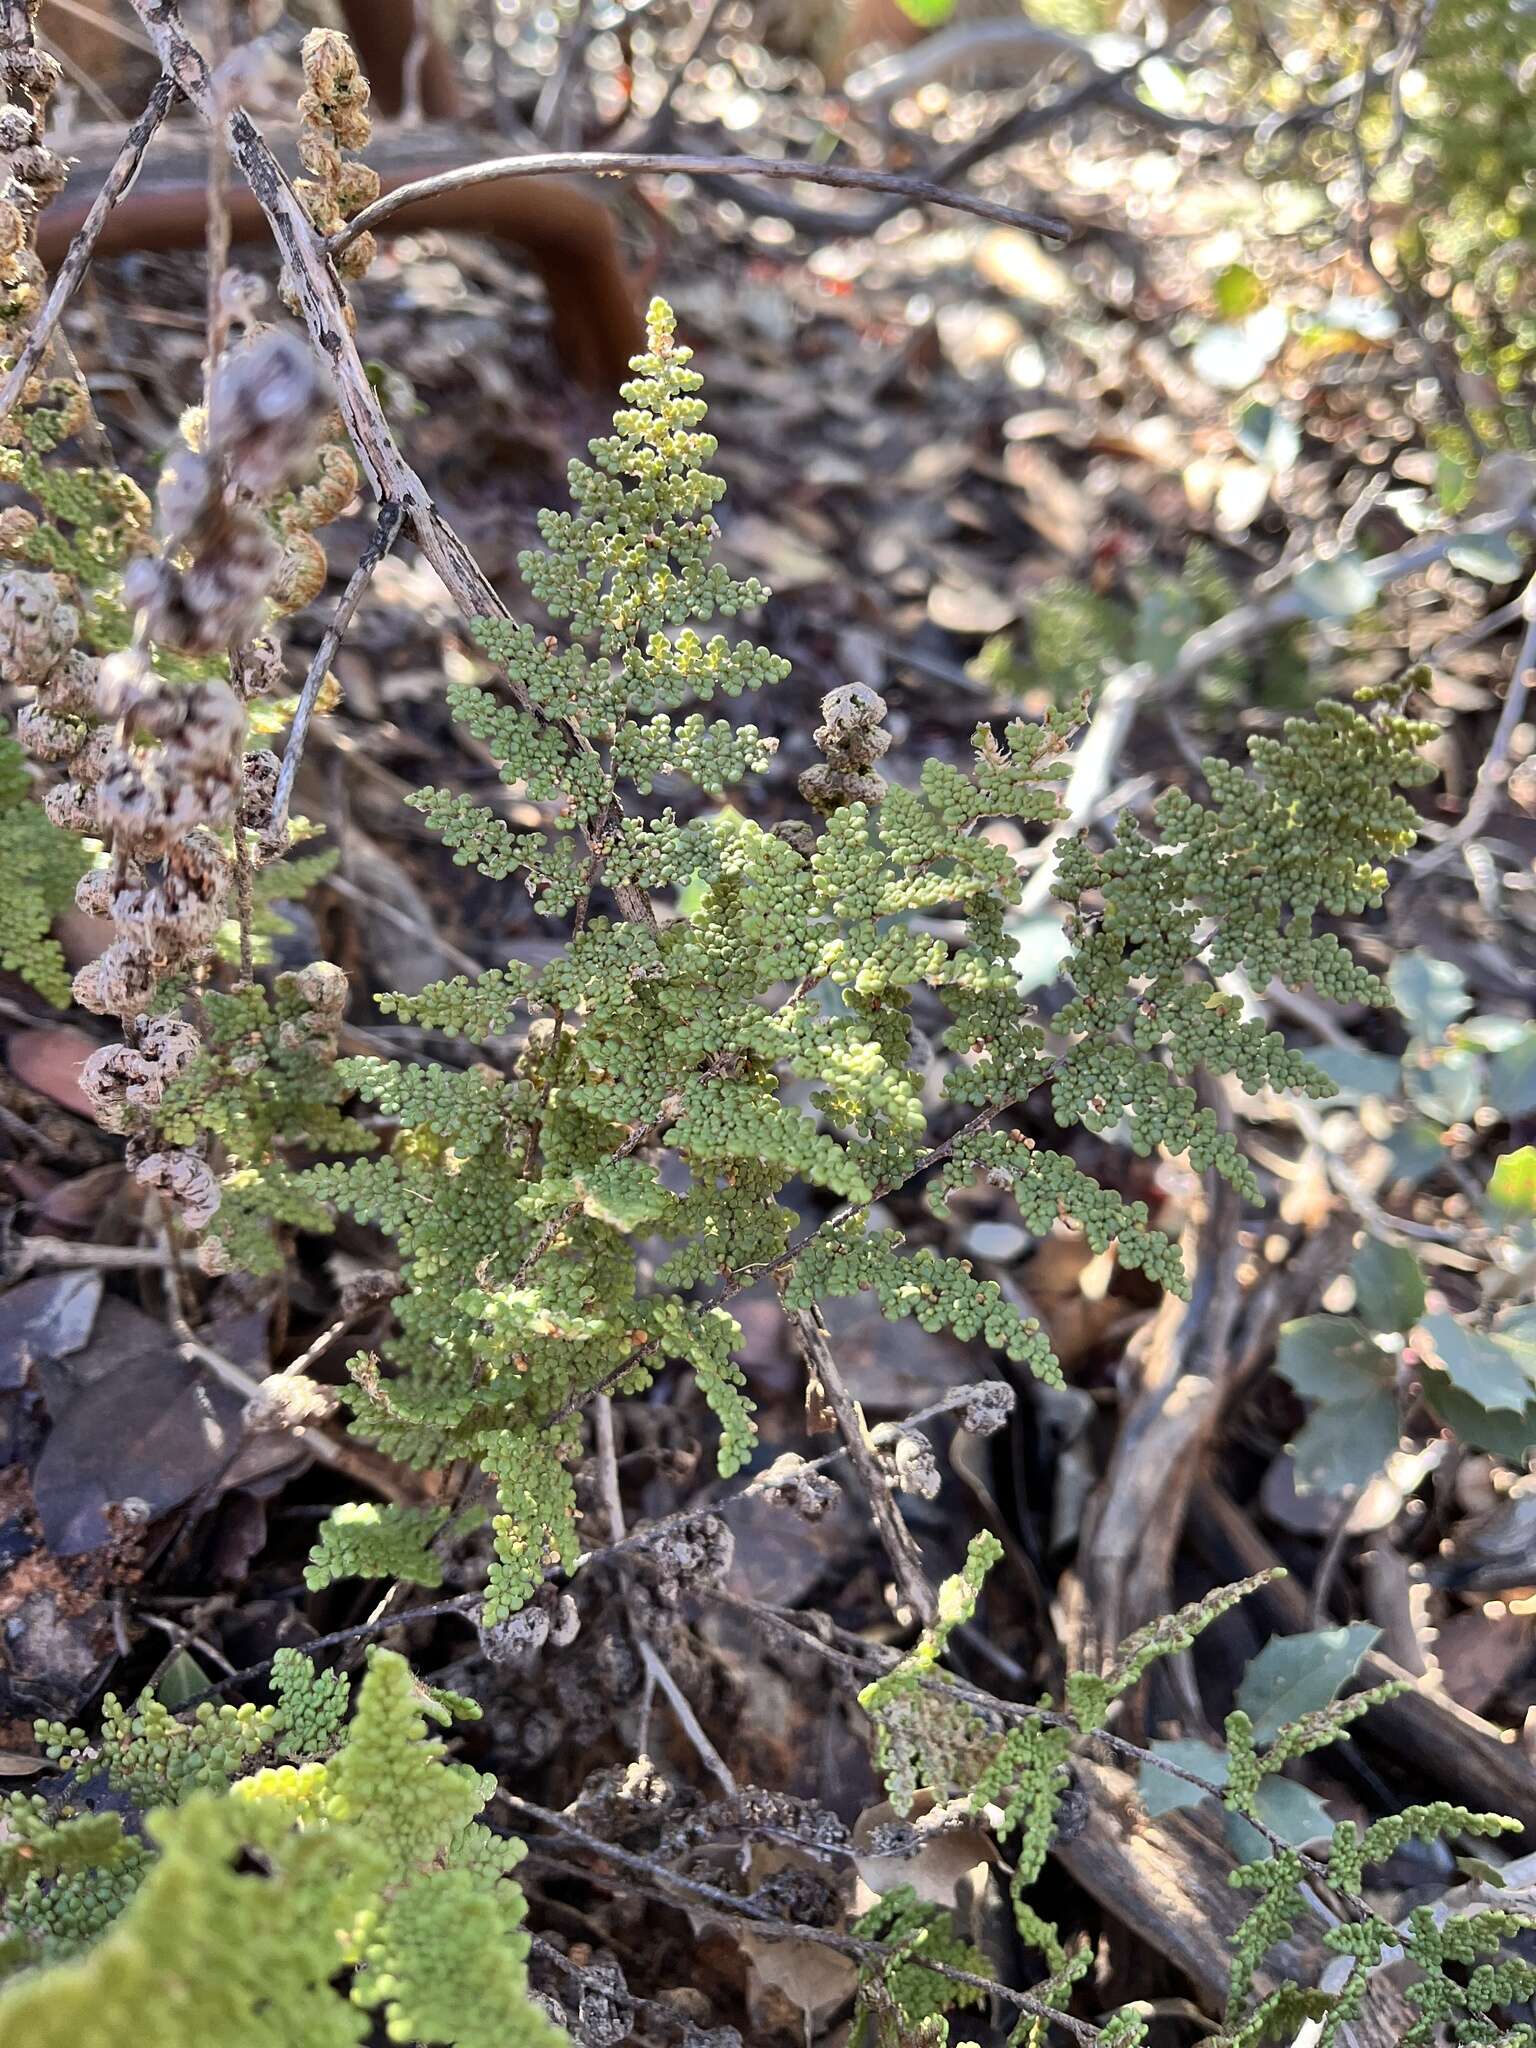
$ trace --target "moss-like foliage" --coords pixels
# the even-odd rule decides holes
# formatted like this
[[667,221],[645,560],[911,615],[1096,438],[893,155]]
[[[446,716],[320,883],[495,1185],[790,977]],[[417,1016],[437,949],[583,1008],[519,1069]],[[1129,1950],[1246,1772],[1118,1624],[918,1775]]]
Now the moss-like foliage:
[[67,1791],[51,1807],[45,1795],[14,1794],[5,1804],[0,1880],[9,1935],[0,1956],[10,1973],[0,1993],[0,2038],[38,2048],[182,2048],[201,2040],[227,2048],[271,2048],[276,2041],[351,2048],[369,2037],[375,2011],[392,2041],[474,2048],[552,2048],[566,2038],[527,1996],[522,1892],[510,1876],[523,1851],[477,1819],[494,1783],[446,1758],[428,1723],[449,1718],[396,1654],[375,1650],[345,1730],[346,1686],[292,1651],[279,1654],[272,1707],[204,1710],[183,1723],[148,1696],[128,1715],[111,1703],[99,1744],[87,1744],[80,1731],[42,1730],[79,1784],[104,1767],[112,1788],[150,1806],[146,1813],[75,1811]]
[[350,1091],[337,1073],[336,1042],[347,985],[338,971],[321,964],[276,976],[271,992],[253,984],[228,992],[210,991],[202,998],[202,1049],[166,1088],[156,1110],[156,1129],[163,1144],[187,1146],[213,1140],[224,1154],[217,1217],[203,1244],[205,1263],[217,1271],[234,1266],[260,1274],[282,1270],[281,1232],[296,1230],[328,1232],[333,1215],[290,1163],[289,1152],[301,1147],[311,1153],[367,1151],[375,1141],[372,1134],[341,1112]]
[[49,933],[53,920],[73,905],[75,886],[91,863],[79,840],[50,822],[34,794],[24,752],[6,728],[0,725],[0,868],[6,879],[0,895],[0,968],[20,974],[46,1000],[62,1007],[69,1002],[70,976],[61,948]]

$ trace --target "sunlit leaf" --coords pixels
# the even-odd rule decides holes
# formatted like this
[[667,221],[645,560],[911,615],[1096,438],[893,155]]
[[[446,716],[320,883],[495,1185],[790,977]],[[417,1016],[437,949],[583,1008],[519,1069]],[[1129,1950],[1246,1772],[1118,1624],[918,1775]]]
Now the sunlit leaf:
[[1511,1216],[1536,1217],[1536,1147],[1526,1146],[1502,1156],[1496,1163],[1488,1185],[1488,1199],[1493,1206]]
[[1213,281],[1212,298],[1224,321],[1239,321],[1261,308],[1267,297],[1266,288],[1253,270],[1239,262],[1227,266]]
[[1435,1359],[1454,1385],[1484,1408],[1520,1412],[1536,1393],[1536,1384],[1526,1366],[1526,1359],[1536,1359],[1536,1348],[1499,1335],[1477,1330],[1447,1312],[1424,1317],[1417,1330],[1430,1342]]

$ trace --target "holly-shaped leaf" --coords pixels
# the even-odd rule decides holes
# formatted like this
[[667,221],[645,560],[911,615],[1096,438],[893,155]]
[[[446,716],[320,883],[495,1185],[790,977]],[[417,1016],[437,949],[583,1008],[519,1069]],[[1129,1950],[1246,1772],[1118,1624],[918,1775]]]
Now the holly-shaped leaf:
[[1353,1318],[1323,1315],[1303,1319],[1283,1326],[1277,1350],[1276,1368],[1298,1393],[1317,1404],[1290,1447],[1298,1492],[1343,1496],[1363,1488],[1398,1447],[1399,1420],[1392,1359],[1374,1342],[1362,1323]]
[[[1266,1825],[1294,1847],[1331,1835],[1334,1822],[1320,1798],[1302,1785],[1277,1775],[1263,1779],[1256,1799],[1259,1815]],[[1154,1754],[1225,1789],[1229,1760],[1225,1750],[1197,1738],[1156,1740],[1149,1745]],[[1138,1790],[1149,1818],[1196,1806],[1213,1794],[1150,1765],[1141,1767]],[[1271,1853],[1270,1843],[1238,1815],[1228,1813],[1224,1818],[1229,1841],[1243,1861],[1259,1860]]]
[[[1228,1758],[1224,1749],[1198,1738],[1157,1739],[1148,1745],[1152,1752],[1185,1770],[1195,1773],[1215,1786],[1225,1788],[1228,1771]],[[1200,1787],[1144,1764],[1139,1775],[1139,1793],[1148,1815],[1155,1818],[1168,1812],[1193,1807],[1210,1795]]]
[[1256,1747],[1267,1748],[1290,1723],[1331,1703],[1381,1635],[1379,1628],[1355,1622],[1341,1627],[1273,1638],[1249,1664],[1237,1692],[1237,1704],[1251,1719]]
[[1355,1287],[1357,1313],[1370,1330],[1383,1334],[1407,1332],[1423,1313],[1425,1304],[1425,1281],[1415,1256],[1404,1247],[1390,1245],[1369,1236],[1355,1257],[1350,1270]]
[[1438,1418],[1464,1447],[1492,1454],[1519,1468],[1536,1449],[1536,1391],[1521,1412],[1486,1409],[1458,1388],[1444,1372],[1427,1367],[1423,1374],[1424,1396]]

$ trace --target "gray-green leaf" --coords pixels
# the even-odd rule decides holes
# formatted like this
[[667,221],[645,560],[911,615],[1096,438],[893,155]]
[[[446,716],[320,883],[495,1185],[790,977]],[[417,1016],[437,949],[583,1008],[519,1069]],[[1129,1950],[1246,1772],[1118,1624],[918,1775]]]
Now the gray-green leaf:
[[1305,616],[1320,621],[1346,621],[1369,609],[1376,602],[1377,590],[1359,555],[1348,552],[1331,560],[1312,563],[1295,578],[1291,586]]
[[1382,1467],[1398,1446],[1399,1420],[1392,1362],[1355,1318],[1325,1315],[1300,1319],[1281,1328],[1275,1367],[1297,1392],[1317,1404],[1291,1446],[1297,1491],[1337,1496],[1361,1489]]
[[1357,1100],[1371,1096],[1391,1099],[1399,1093],[1401,1082],[1400,1063],[1388,1055],[1350,1047],[1324,1046],[1308,1053],[1309,1059],[1333,1081],[1339,1096]]
[[1425,1281],[1415,1256],[1404,1247],[1390,1245],[1369,1236],[1352,1262],[1351,1273],[1355,1285],[1357,1313],[1370,1329],[1381,1334],[1407,1331],[1423,1313],[1425,1304]]
[[1451,962],[1440,960],[1421,948],[1401,954],[1388,970],[1387,981],[1393,1000],[1415,1035],[1433,1044],[1442,1041],[1447,1030],[1466,1013],[1472,1001],[1460,969]]
[[1380,1636],[1379,1628],[1357,1622],[1336,1628],[1273,1638],[1249,1664],[1237,1692],[1237,1704],[1251,1719],[1256,1746],[1263,1748],[1274,1742],[1286,1725],[1330,1704]]
[[1484,1408],[1520,1412],[1536,1392],[1531,1362],[1536,1360],[1536,1348],[1505,1336],[1477,1331],[1446,1312],[1424,1317],[1418,1327],[1429,1340],[1436,1360],[1453,1384]]
[[1481,1055],[1468,1048],[1454,1047],[1430,1052],[1417,1041],[1405,1056],[1402,1069],[1404,1091],[1414,1106],[1444,1126],[1469,1122],[1483,1102],[1487,1087],[1487,1068]]
[[1489,1100],[1505,1119],[1511,1120],[1536,1110],[1536,1028],[1527,1027],[1509,1046],[1495,1053],[1489,1064],[1488,1077]]
[[[1224,1789],[1227,1781],[1228,1759],[1225,1750],[1197,1738],[1155,1740],[1148,1745],[1152,1752]],[[1139,1792],[1148,1815],[1155,1818],[1168,1812],[1193,1806],[1209,1795],[1201,1788],[1145,1764],[1139,1775]]]

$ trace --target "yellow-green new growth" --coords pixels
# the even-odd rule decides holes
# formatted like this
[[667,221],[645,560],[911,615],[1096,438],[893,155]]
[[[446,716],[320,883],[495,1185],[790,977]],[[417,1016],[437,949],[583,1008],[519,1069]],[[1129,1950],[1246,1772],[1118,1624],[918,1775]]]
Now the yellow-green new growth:
[[0,868],[6,879],[0,898],[0,968],[19,974],[46,1000],[62,1008],[69,1003],[71,978],[62,950],[49,931],[54,919],[73,907],[75,886],[91,863],[76,837],[53,824],[45,814],[29,777],[25,754],[7,729],[0,725]]
[[[261,1735],[212,1771],[207,1731],[226,1721],[201,1715],[183,1739],[189,1752],[202,1748],[207,1769],[163,1778],[156,1794],[141,1773],[116,1781],[169,1801],[146,1815],[144,1845],[124,1835],[121,1815],[50,1818],[40,1795],[7,1802],[7,1832],[27,1853],[0,1859],[4,1912],[13,1933],[0,1961],[11,1973],[0,1993],[0,2037],[36,2048],[182,2048],[202,2039],[225,2048],[270,2048],[277,2040],[318,2048],[357,2048],[379,2010],[389,2040],[457,2048],[557,2048],[566,2038],[527,1996],[523,1895],[510,1876],[523,1851],[477,1820],[494,1782],[447,1760],[427,1724],[447,1713],[394,1653],[375,1651],[344,1732],[345,1682],[322,1677],[290,1651],[275,1663],[276,1708],[227,1710]],[[171,1717],[144,1700],[138,1713],[157,1761],[166,1747]],[[261,1750],[301,1761],[257,1764]]]

